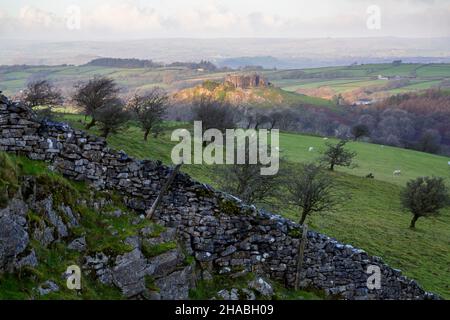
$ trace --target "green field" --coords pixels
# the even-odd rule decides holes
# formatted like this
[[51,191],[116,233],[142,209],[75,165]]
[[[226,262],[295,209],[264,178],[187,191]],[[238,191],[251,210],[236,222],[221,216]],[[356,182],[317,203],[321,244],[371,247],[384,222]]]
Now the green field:
[[[399,197],[402,188],[408,179],[424,175],[433,175],[445,177],[449,181],[450,175],[449,158],[407,150],[370,144],[351,142],[348,147],[358,152],[356,160],[358,167],[353,169],[339,169],[334,174],[339,189],[346,194],[342,207],[336,212],[312,216],[309,222],[312,228],[343,241],[364,249],[370,254],[380,256],[393,267],[401,269],[406,275],[419,281],[427,289],[438,293],[450,300],[450,209],[443,210],[440,216],[419,220],[416,231],[408,229],[411,216],[401,208]],[[159,159],[170,165],[170,151],[176,143],[169,140],[172,129],[190,125],[181,123],[167,122],[164,134],[157,139],[152,138],[148,143],[143,143],[141,131],[131,123],[123,133],[111,136],[108,141],[114,148],[122,150],[135,157]],[[281,133],[281,154],[291,162],[316,161],[326,141],[322,138],[286,133]],[[198,180],[217,186],[214,167],[195,165],[186,165],[183,170]],[[82,117],[78,115],[62,115],[58,118],[70,122],[74,127],[82,128]],[[296,212],[283,206],[280,213],[294,220],[298,219]],[[402,169],[402,176],[394,178],[392,172],[398,169]],[[363,178],[369,173],[374,173],[375,179]],[[316,149],[312,152],[307,152],[310,146]]]
[[414,83],[410,85],[405,86],[398,89],[389,90],[386,92],[388,92],[395,95],[396,94],[402,94],[410,92],[415,92],[428,89],[437,87],[441,84],[442,80],[429,80],[431,81],[426,81]]
[[[347,147],[353,151],[357,152],[358,156],[355,161],[356,167],[351,169],[338,169],[339,171],[357,176],[364,177],[370,173],[374,174],[376,179],[382,181],[402,186],[409,180],[421,176],[430,176],[434,175],[450,178],[450,167],[448,164],[450,158],[409,150],[373,144],[356,142],[350,142]],[[325,150],[325,140],[321,138],[288,133],[281,134],[281,152],[289,161],[298,162],[313,161],[320,157],[321,151]],[[392,173],[396,170],[401,170],[403,174],[399,177],[394,177]],[[314,147],[314,151],[309,152],[310,147]],[[338,140],[330,139],[329,142],[335,142]]]
[[[320,88],[326,88],[332,90],[333,95],[344,94],[350,94],[366,89],[375,89],[377,95],[371,98],[377,99],[401,93],[416,92],[439,86],[446,80],[450,79],[450,64],[368,64],[360,65],[293,70],[268,70],[258,71],[277,87],[283,89],[284,104],[297,103],[306,103],[321,106],[331,107],[333,103],[320,98],[332,99],[330,96],[323,96],[319,93],[309,93],[308,90],[314,90]],[[70,95],[74,86],[80,81],[84,81],[96,75],[108,76],[116,80],[121,87],[123,95],[138,90],[147,90],[156,86],[161,87],[171,92],[175,92],[185,88],[190,88],[200,84],[207,80],[222,81],[229,72],[215,72],[201,71],[180,67],[140,68],[123,68],[101,67],[85,65],[86,66],[31,66],[8,68],[4,67],[0,68],[0,90],[7,95],[14,96],[24,89],[28,81],[38,78],[47,78],[63,89],[63,94]],[[382,89],[394,80],[378,80],[379,75],[386,77],[397,77],[408,80],[400,87]],[[350,104],[359,97],[350,97]],[[304,95],[293,95],[298,91]]]
[[216,73],[201,72],[185,68],[119,68],[88,66],[62,66],[52,67],[23,67],[21,71],[5,69],[0,69],[0,90],[9,95],[14,95],[25,88],[28,81],[37,78],[45,78],[50,80],[63,89],[63,93],[70,93],[73,87],[80,81],[84,81],[96,75],[107,76],[115,79],[122,88],[124,93],[135,90],[152,88],[156,86],[165,88],[169,90],[177,90],[179,86],[183,87],[187,85],[192,86],[199,83],[208,78],[217,79],[225,76],[224,74]]
[[262,107],[267,107],[271,108],[279,103],[273,102],[281,98],[283,102],[281,105],[284,106],[303,104],[307,104],[322,107],[332,108],[336,106],[332,101],[316,97],[300,94],[294,92],[290,92],[279,88],[265,88],[263,89],[254,89],[254,91],[257,95],[266,99],[266,103],[261,104]]
[[372,80],[362,79],[358,80],[352,79],[342,79],[338,80],[329,80],[313,82],[306,83],[304,84],[292,85],[282,88],[283,90],[296,92],[302,89],[311,89],[323,87],[328,87],[333,89],[337,93],[342,93],[360,88],[386,84],[389,81],[385,80]]
[[[432,88],[447,88],[447,84],[443,85],[446,80],[450,79],[450,64],[444,64],[367,64],[365,65],[359,65],[339,67],[332,67],[298,70],[267,71],[265,74],[274,84],[289,92],[299,92],[305,94],[323,98],[330,98],[330,92],[334,95],[343,94],[347,94],[347,102],[351,103],[360,98],[371,98],[375,100],[393,95],[411,92],[418,92]],[[388,77],[390,80],[380,79],[377,76]],[[318,89],[327,89],[323,92],[314,92]],[[369,91],[362,94],[360,90]],[[388,87],[394,84],[394,88]]]

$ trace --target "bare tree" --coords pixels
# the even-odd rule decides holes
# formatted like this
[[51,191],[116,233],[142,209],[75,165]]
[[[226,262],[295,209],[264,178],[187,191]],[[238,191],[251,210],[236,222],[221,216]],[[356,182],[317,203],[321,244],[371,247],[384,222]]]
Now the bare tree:
[[323,153],[321,160],[321,162],[326,164],[329,166],[329,170],[332,171],[334,170],[335,166],[341,166],[348,167],[352,165],[353,159],[357,154],[354,152],[345,149],[345,145],[347,144],[347,140],[342,140],[336,144],[326,143],[327,149]]
[[351,130],[352,136],[353,134],[354,141],[356,141],[363,137],[367,137],[370,136],[370,132],[368,127],[366,125],[362,124],[358,124],[354,126],[353,126]]
[[277,110],[275,110],[271,112],[268,117],[269,121],[270,129],[280,128],[281,124],[284,119],[284,116],[282,112]]
[[433,129],[429,129],[422,133],[422,134],[417,144],[417,149],[424,152],[434,153],[438,153],[440,151],[442,138],[438,131]]
[[106,105],[101,108],[96,110],[93,115],[94,115],[97,122],[98,122],[102,137],[106,138],[113,133],[117,133],[119,129],[123,127],[125,123],[129,120],[129,113],[125,110],[123,102],[119,98],[111,101]]
[[438,214],[440,210],[449,204],[449,200],[448,189],[445,184],[444,179],[439,177],[420,177],[407,183],[406,189],[401,194],[402,205],[411,212],[413,216],[410,226],[413,230],[417,221],[420,217],[426,217]]
[[255,204],[266,204],[272,206],[274,205],[273,200],[280,195],[280,187],[282,180],[281,175],[261,175],[261,168],[264,166],[260,164],[241,164],[225,165],[218,167],[216,179],[222,190],[238,197],[246,203]]
[[282,109],[284,110],[276,111],[273,113],[272,118],[274,118],[276,122],[277,123],[273,124],[273,128],[277,127],[278,128],[282,130],[292,130],[298,123],[298,114],[299,112],[292,109]]
[[76,86],[76,90],[72,98],[75,103],[82,111],[87,116],[92,116],[91,122],[86,125],[86,129],[89,129],[95,125],[97,121],[97,116],[102,108],[109,105],[116,105],[117,103],[119,89],[113,79],[105,77],[96,77],[84,83],[81,83]]
[[263,127],[272,125],[272,120],[270,117],[269,113],[263,110],[259,110],[247,109],[246,111],[245,118],[246,128],[249,129],[256,129],[254,130],[262,129]]
[[45,106],[50,108],[63,102],[63,98],[61,93],[52,83],[47,80],[38,80],[27,83],[27,87],[24,91],[22,99],[29,107]]
[[202,97],[195,102],[192,108],[194,120],[198,121],[202,121],[204,131],[214,128],[222,131],[223,132],[227,129],[235,128],[236,124],[235,119],[235,111],[232,106],[226,103],[214,100],[210,98],[206,97]]
[[287,193],[287,201],[292,205],[300,209],[300,224],[303,225],[308,215],[317,212],[332,211],[338,203],[336,195],[333,189],[335,188],[332,178],[321,171],[323,170],[318,166],[314,164],[306,164],[302,165],[297,165],[290,169],[290,174],[287,175],[286,187]]
[[166,114],[169,103],[169,97],[164,91],[158,88],[156,88],[149,93],[143,96],[141,96],[136,93],[128,102],[127,107],[132,110],[144,133],[144,141],[148,141],[148,136],[152,131],[157,135],[160,129],[160,124],[162,123],[164,115]]

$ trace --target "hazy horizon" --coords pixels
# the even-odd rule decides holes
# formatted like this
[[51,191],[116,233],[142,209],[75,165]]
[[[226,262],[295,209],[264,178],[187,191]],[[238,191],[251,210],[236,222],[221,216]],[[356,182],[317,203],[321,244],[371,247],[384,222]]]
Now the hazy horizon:
[[[3,41],[3,49],[0,53],[0,65],[27,64],[34,65],[83,64],[100,57],[147,59],[163,63],[209,60],[222,66],[240,66],[247,63],[251,65],[260,65],[270,68],[292,68],[313,67],[350,64],[355,62],[364,63],[378,63],[401,59],[410,62],[428,63],[433,62],[450,62],[450,41],[446,38],[414,38],[382,37],[380,38],[257,38],[215,38],[211,39],[191,38],[159,38],[138,40],[94,41],[68,41],[64,42],[56,41],[14,40]],[[251,58],[240,62],[239,58]]]
[[15,38],[48,41],[78,41],[127,40],[163,38],[201,38],[205,39],[218,38],[329,38],[382,37],[433,38],[450,37],[450,2],[445,0],[318,0],[313,2],[305,0],[277,0],[276,5],[269,1],[248,0],[244,2],[237,0],[173,0],[169,1],[155,0],[62,0],[58,1],[44,0],[31,2],[26,0],[0,0],[0,39]]
[[[82,64],[99,57],[151,59],[160,62],[209,60],[219,64],[229,58],[254,57],[264,66],[293,67],[340,65],[354,62],[381,62],[391,59],[416,59],[421,62],[450,61],[450,1],[442,0],[284,0],[270,1],[248,0],[244,2],[239,0],[108,0],[43,0],[31,2],[27,0],[0,1],[0,38],[3,42],[0,54],[0,64]],[[259,57],[271,57],[265,60]]]

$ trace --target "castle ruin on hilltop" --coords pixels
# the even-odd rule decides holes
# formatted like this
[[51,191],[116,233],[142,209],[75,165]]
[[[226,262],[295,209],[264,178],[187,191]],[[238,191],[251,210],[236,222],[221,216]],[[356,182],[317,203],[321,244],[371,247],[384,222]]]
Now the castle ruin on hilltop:
[[258,74],[254,73],[255,74],[231,74],[227,75],[224,82],[227,84],[228,83],[232,85],[236,88],[246,89],[260,87],[265,87],[269,86],[269,84],[264,77]]

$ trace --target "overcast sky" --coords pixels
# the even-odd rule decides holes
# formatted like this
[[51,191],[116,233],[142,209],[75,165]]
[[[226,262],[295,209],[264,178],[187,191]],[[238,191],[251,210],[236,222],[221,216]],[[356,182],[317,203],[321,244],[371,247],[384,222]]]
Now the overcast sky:
[[[14,38],[44,40],[113,40],[172,37],[204,38],[219,37],[289,37],[293,38],[314,37],[376,37],[385,36],[408,37],[450,37],[450,0],[257,0],[33,0],[0,0],[0,38]],[[372,20],[371,28],[367,28],[367,20],[377,16],[377,11],[368,10],[371,5],[376,5],[380,10],[380,29]]]

